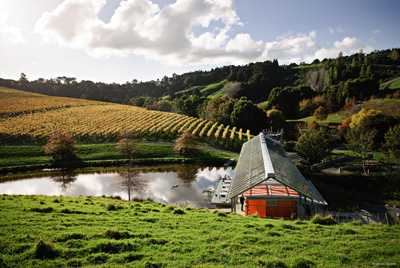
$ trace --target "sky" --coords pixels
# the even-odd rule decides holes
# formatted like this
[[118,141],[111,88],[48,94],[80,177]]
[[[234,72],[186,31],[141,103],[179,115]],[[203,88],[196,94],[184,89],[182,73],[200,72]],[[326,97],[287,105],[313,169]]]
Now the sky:
[[0,78],[17,80],[23,72],[29,80],[56,78],[60,76],[75,77],[78,81],[85,80],[109,83],[123,83],[134,80],[147,81],[160,79],[165,75],[170,76],[198,70],[208,70],[226,65],[243,65],[253,62],[278,59],[279,64],[285,64],[305,62],[310,63],[315,59],[336,58],[340,51],[345,55],[357,54],[361,49],[364,53],[400,47],[400,0],[394,0],[181,0],[0,0]]

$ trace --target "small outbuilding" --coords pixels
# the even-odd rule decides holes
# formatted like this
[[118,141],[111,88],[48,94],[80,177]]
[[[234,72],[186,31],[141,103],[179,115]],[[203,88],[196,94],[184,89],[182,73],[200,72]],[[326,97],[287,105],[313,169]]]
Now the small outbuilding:
[[323,198],[314,186],[311,181],[306,180],[287,154],[285,150],[280,143],[261,133],[260,134],[243,144],[241,151],[227,195],[227,199],[231,201],[232,211],[236,211],[237,198],[243,194],[245,198],[245,215],[256,215],[263,217],[295,218],[309,214],[316,210],[323,210],[327,204]]

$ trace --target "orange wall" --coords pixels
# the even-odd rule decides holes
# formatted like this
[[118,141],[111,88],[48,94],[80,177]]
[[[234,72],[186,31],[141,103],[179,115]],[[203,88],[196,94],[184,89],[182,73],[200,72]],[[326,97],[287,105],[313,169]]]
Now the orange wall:
[[277,200],[277,206],[266,206],[266,200],[255,200],[249,199],[251,200],[246,200],[246,215],[252,215],[256,214],[261,217],[279,217],[290,218],[293,212],[297,214],[297,200]]

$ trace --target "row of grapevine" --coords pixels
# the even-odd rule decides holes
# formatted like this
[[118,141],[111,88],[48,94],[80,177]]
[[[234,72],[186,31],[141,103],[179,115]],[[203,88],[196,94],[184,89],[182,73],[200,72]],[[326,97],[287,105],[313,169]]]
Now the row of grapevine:
[[56,108],[93,105],[108,105],[108,103],[101,102],[89,100],[80,99],[49,96],[12,89],[0,87],[0,114],[10,114],[21,113],[23,112],[28,113],[31,111],[44,110],[48,109],[49,110]]
[[204,137],[206,133],[209,140],[213,136],[217,141],[221,136],[221,131],[223,138],[228,138],[229,131],[231,131],[231,140],[237,128],[232,128],[232,131],[228,125],[223,131],[224,125],[220,125],[217,129],[218,123],[177,114],[155,111],[151,111],[137,107],[109,104],[111,105],[92,105],[75,107],[38,113],[26,114],[10,118],[4,118],[0,119],[0,144],[14,144],[23,143],[27,144],[36,142],[43,143],[54,130],[62,128],[71,133],[78,142],[89,142],[112,141],[118,139],[118,134],[122,131],[132,131],[143,137],[150,135],[160,135],[169,136],[173,139],[178,134],[187,129],[198,136]]

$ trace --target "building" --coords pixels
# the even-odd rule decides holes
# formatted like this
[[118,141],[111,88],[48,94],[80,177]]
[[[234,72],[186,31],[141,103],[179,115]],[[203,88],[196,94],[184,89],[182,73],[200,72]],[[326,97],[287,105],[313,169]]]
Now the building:
[[323,198],[311,182],[306,180],[288,156],[281,144],[260,133],[259,135],[243,144],[237,165],[227,195],[227,200],[231,200],[232,211],[235,211],[238,198],[243,194],[245,198],[245,211],[246,215],[252,215],[256,214],[261,217],[268,217],[291,218],[311,214],[314,210],[324,209],[327,204]]

